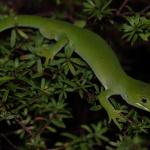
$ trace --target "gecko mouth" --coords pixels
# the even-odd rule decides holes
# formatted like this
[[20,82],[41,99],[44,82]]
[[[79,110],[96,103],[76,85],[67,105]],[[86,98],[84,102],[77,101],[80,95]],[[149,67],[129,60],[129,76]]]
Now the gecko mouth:
[[141,108],[147,111],[150,111],[150,109],[149,109],[141,104],[140,103],[136,103],[136,105],[137,105]]

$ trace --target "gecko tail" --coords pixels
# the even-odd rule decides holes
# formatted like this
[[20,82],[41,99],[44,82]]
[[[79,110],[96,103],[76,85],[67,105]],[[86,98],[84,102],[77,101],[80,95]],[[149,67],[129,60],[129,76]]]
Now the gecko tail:
[[16,21],[15,22],[15,17],[14,16],[10,16],[8,17],[7,17],[3,19],[0,20],[0,32],[1,32],[10,28],[11,28],[15,27]]

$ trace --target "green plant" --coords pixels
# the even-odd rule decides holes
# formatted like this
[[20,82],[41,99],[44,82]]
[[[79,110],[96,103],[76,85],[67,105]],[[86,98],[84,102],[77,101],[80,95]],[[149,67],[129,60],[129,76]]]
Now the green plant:
[[144,17],[140,17],[139,15],[135,15],[135,16],[126,17],[127,23],[124,23],[121,28],[122,32],[123,30],[124,35],[122,37],[126,39],[129,43],[130,41],[132,46],[138,39],[142,39],[144,41],[148,41],[149,35],[150,37],[150,31],[149,24],[150,24],[149,20]]
[[101,20],[106,17],[109,17],[112,13],[113,8],[112,10],[109,6],[111,4],[111,0],[107,1],[108,0],[86,0],[88,1],[84,2],[84,11],[89,15],[91,16],[89,17],[93,17],[99,20]]
[[[140,135],[142,133],[149,133],[150,125],[150,121],[148,117],[144,116],[140,117],[140,116],[137,112],[133,111],[130,111],[128,114],[128,118],[129,122],[128,131],[127,131],[129,135],[133,135],[132,134],[136,135]],[[132,126],[129,125],[132,124]],[[131,118],[132,116],[132,120]]]
[[[148,150],[149,146],[150,121],[149,114],[125,105],[125,103],[116,97],[111,98],[111,102],[116,109],[126,110],[123,112],[127,115],[127,122],[122,124],[122,130],[120,131],[115,128],[113,123],[109,124],[105,121],[108,117],[97,100],[97,96],[101,90],[100,85],[97,81],[93,73],[85,62],[74,53],[72,48],[68,45],[61,50],[52,61],[46,61],[46,56],[39,52],[50,49],[57,41],[52,40],[50,41],[44,38],[38,31],[29,29],[16,29],[9,34],[9,30],[3,33],[0,39],[0,123],[1,127],[0,140],[2,149],[39,150],[44,150],[48,149],[61,150],[65,149],[70,150],[95,150],[99,149],[108,150],[131,150],[135,149],[140,150]],[[76,1],[58,0],[53,2],[51,6],[52,10],[52,17],[66,19],[75,22],[76,18],[83,20],[75,23],[82,27],[85,25],[86,15],[100,21],[102,26],[106,24],[100,20],[106,19],[109,21],[111,16],[113,16],[112,20],[114,24],[122,24],[123,37],[133,45],[139,40],[149,41],[149,20],[143,12],[143,17],[138,13],[127,18],[125,23],[114,15],[114,1],[100,0],[86,0],[83,7],[80,0]],[[1,5],[0,10],[1,14],[9,14],[15,11],[6,6]],[[124,6],[119,13],[119,17],[126,16],[126,7]],[[112,38],[110,33],[104,30],[106,37]],[[80,10],[84,7],[84,15],[75,10]],[[73,8],[71,13],[66,13],[67,8]],[[45,4],[40,0],[37,3]],[[52,8],[57,5],[59,9]],[[129,2],[127,8],[133,2]],[[42,14],[45,7],[43,5]],[[90,108],[93,112],[89,111]],[[119,7],[117,2],[117,8]],[[107,25],[105,27],[109,29]]]
[[121,137],[120,135],[120,141],[117,142],[117,149],[115,150],[135,150],[133,149],[140,150],[148,150],[148,147],[147,142],[143,142],[145,141],[141,138],[143,137],[137,136],[131,137],[127,136]]
[[6,39],[5,41],[1,40],[1,48],[0,55],[1,53],[0,64],[0,99],[1,97],[0,106],[0,121],[6,121],[10,125],[16,124],[20,127],[13,133],[18,135],[25,143],[20,147],[24,147],[28,149],[45,149],[46,147],[45,141],[46,137],[42,135],[49,134],[57,134],[59,128],[65,129],[66,125],[65,125],[64,121],[72,117],[71,112],[67,108],[67,104],[65,99],[67,99],[69,93],[75,92],[79,93],[81,99],[87,93],[89,88],[94,92],[96,86],[88,81],[93,78],[93,73],[88,70],[88,65],[75,55],[73,55],[73,51],[71,51],[69,46],[66,46],[64,52],[59,52],[53,61],[49,61],[45,67],[45,55],[38,53],[38,51],[43,50],[43,51],[50,47],[56,42],[50,42],[42,37],[39,32],[32,32],[32,30],[25,29],[25,30],[16,29],[11,31],[11,37]]
[[83,125],[81,126],[83,131],[81,132],[84,134],[80,135],[80,136],[68,133],[64,133],[62,134],[63,136],[68,138],[69,141],[67,143],[63,143],[59,142],[55,144],[57,145],[55,146],[63,148],[66,150],[79,150],[77,149],[84,150],[90,150],[95,148],[93,147],[100,146],[101,146],[103,142],[108,142],[109,140],[105,135],[105,134],[107,131],[107,127],[106,127],[101,123],[103,122],[98,122],[97,124],[85,125]]

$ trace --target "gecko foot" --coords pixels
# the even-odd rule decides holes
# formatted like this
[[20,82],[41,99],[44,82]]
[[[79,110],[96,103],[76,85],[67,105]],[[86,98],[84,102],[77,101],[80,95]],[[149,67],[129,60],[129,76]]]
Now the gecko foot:
[[127,118],[122,114],[126,111],[122,110],[114,110],[108,113],[109,119],[109,123],[112,121],[116,124],[119,129],[121,129],[121,124],[119,123],[123,122],[127,122],[126,121]]

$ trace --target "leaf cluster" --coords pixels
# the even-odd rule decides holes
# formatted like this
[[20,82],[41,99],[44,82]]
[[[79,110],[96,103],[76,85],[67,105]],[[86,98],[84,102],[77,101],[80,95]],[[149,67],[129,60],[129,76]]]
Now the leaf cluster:
[[124,35],[122,37],[126,39],[129,42],[131,42],[131,45],[135,44],[135,43],[138,39],[142,39],[143,41],[147,41],[149,40],[150,32],[150,23],[149,19],[148,19],[144,17],[142,17],[137,14],[138,15],[127,17],[126,18],[127,23],[124,23],[121,28],[122,32],[123,30]]

